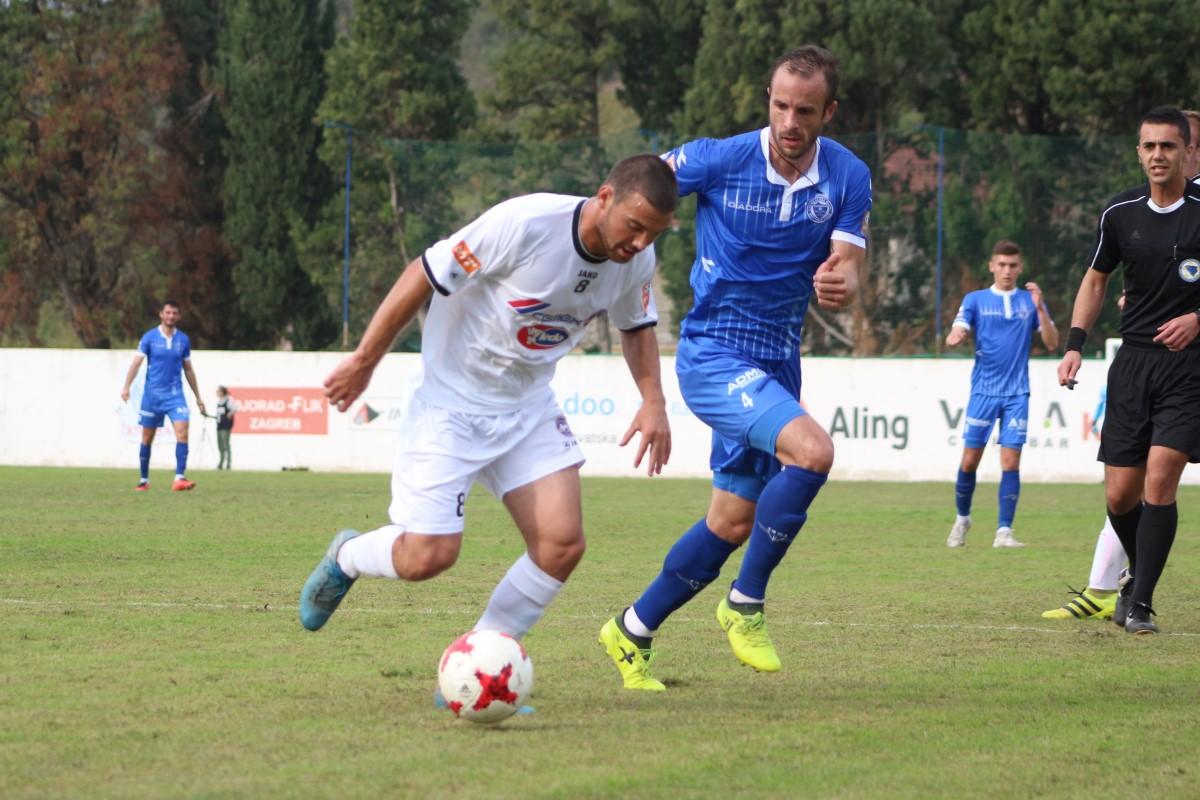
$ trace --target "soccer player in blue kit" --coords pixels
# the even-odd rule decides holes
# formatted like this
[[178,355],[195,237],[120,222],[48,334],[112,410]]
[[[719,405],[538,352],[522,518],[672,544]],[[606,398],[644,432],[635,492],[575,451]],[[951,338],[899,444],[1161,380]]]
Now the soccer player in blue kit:
[[177,328],[181,309],[174,301],[166,301],[159,313],[160,324],[143,335],[126,377],[121,395],[122,401],[128,402],[131,387],[143,359],[147,360],[147,372],[139,415],[142,432],[140,452],[140,478],[136,491],[149,490],[149,467],[151,448],[157,429],[166,417],[171,418],[176,436],[176,476],[171,488],[175,491],[191,490],[196,485],[185,477],[188,452],[189,409],[182,390],[181,373],[185,375],[202,415],[207,410],[198,390],[196,377],[190,360],[191,352],[189,337]]
[[994,245],[988,267],[995,281],[991,287],[966,294],[945,343],[952,348],[963,342],[970,331],[975,337],[976,357],[971,379],[971,393],[966,411],[963,438],[964,448],[956,483],[956,520],[945,544],[952,548],[963,547],[971,524],[970,514],[979,463],[996,422],[1000,422],[1001,470],[998,526],[992,545],[997,548],[1024,547],[1013,535],[1012,525],[1020,492],[1019,463],[1027,432],[1029,389],[1028,364],[1032,334],[1036,329],[1048,351],[1058,347],[1059,335],[1036,283],[1028,282],[1023,290],[1015,285],[1023,267],[1021,248],[1014,242],[1003,239]]
[[662,691],[666,686],[651,676],[652,639],[665,619],[717,578],[724,563],[741,544],[749,541],[738,576],[716,610],[737,659],[763,673],[782,668],[763,621],[767,582],[806,520],[807,510],[832,468],[834,450],[831,438],[801,407],[799,349],[803,323],[810,296],[826,309],[842,309],[854,298],[865,254],[871,183],[868,167],[843,146],[819,134],[837,110],[838,64],[833,55],[819,46],[804,46],[785,54],[774,66],[768,87],[769,127],[720,140],[702,139],[687,143],[663,156],[675,169],[681,195],[697,194],[696,259],[690,276],[695,302],[682,324],[676,367],[683,396],[692,411],[713,430],[710,464],[714,474],[709,510],[668,551],[661,572],[634,604],[602,626],[600,640],[619,670],[626,689]]

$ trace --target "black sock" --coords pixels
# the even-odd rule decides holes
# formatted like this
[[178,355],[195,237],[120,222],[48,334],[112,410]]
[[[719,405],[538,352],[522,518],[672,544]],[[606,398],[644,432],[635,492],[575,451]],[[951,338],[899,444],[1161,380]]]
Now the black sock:
[[1151,607],[1154,590],[1164,568],[1176,534],[1178,516],[1176,503],[1165,505],[1156,505],[1144,503],[1144,511],[1137,531],[1137,569],[1134,573],[1133,603]]
[[1137,552],[1137,535],[1144,505],[1140,502],[1124,514],[1117,514],[1108,508],[1108,516],[1129,560],[1131,574],[1134,570]]
[[630,632],[626,627],[624,621],[625,611],[623,611],[616,616],[617,626],[624,635],[640,649],[648,649],[651,648],[652,638],[638,636]]

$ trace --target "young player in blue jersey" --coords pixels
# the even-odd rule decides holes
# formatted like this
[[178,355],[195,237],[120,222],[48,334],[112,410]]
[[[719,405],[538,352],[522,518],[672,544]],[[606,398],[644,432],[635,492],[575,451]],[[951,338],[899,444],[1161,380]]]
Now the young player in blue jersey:
[[714,474],[709,510],[668,551],[661,571],[637,601],[604,625],[599,636],[628,689],[661,691],[666,687],[650,675],[651,641],[661,624],[717,577],[727,558],[749,540],[739,573],[717,608],[717,617],[738,660],[762,672],[778,671],[781,665],[763,622],[767,582],[798,532],[834,461],[832,438],[801,408],[799,348],[804,317],[811,296],[824,308],[843,309],[854,297],[864,259],[871,188],[869,168],[846,148],[819,134],[837,110],[838,64],[831,52],[809,45],[790,52],[776,62],[768,85],[769,127],[720,140],[702,139],[684,144],[663,156],[675,169],[681,195],[697,194],[696,259],[690,276],[695,302],[682,324],[677,360],[679,384],[688,407],[713,430],[710,464]]
[[149,464],[152,444],[157,430],[167,416],[171,419],[176,436],[176,476],[171,488],[176,491],[190,490],[196,485],[185,476],[188,453],[189,410],[182,388],[181,374],[185,375],[202,415],[207,409],[200,396],[194,371],[190,360],[191,350],[189,337],[176,327],[181,314],[179,304],[168,300],[159,312],[160,324],[143,335],[126,377],[121,395],[122,401],[128,402],[131,388],[143,360],[147,360],[147,371],[139,415],[142,431],[140,454],[140,478],[136,491],[149,490]]
[[992,547],[1024,547],[1013,535],[1012,526],[1020,490],[1019,464],[1027,430],[1029,390],[1028,365],[1032,333],[1039,330],[1044,347],[1052,351],[1058,346],[1058,334],[1036,282],[1026,283],[1024,290],[1016,286],[1023,267],[1020,247],[1013,241],[1001,240],[994,245],[988,267],[994,278],[992,287],[966,294],[945,343],[952,348],[965,341],[968,333],[974,333],[976,353],[963,434],[964,448],[956,483],[957,516],[946,545],[953,548],[964,546],[971,523],[970,511],[979,463],[994,426],[999,420],[1002,472],[999,491],[999,522]]

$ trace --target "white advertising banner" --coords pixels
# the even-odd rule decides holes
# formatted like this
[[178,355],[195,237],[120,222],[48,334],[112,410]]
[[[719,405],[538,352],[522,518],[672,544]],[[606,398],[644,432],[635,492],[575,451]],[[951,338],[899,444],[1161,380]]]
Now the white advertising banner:
[[[216,407],[216,385],[225,385],[243,406],[231,440],[234,469],[277,470],[284,468],[385,472],[391,469],[395,437],[422,369],[418,355],[391,354],[381,363],[367,392],[345,414],[329,410],[320,391],[323,379],[343,356],[336,353],[232,352],[196,351],[192,360],[208,409]],[[960,438],[968,395],[971,360],[810,358],[803,360],[802,403],[831,435],[837,452],[832,478],[856,480],[953,480],[961,450]],[[137,468],[138,386],[127,404],[118,397],[133,351],[0,349],[0,464]],[[1105,372],[1104,361],[1086,361],[1074,392],[1056,386],[1056,359],[1032,361],[1028,438],[1020,468],[1025,481],[1099,482],[1103,472],[1095,456],[1099,437],[1093,424]],[[639,475],[632,465],[636,445],[618,447],[640,400],[621,356],[572,355],[560,362],[553,387],[588,460],[583,474],[606,476]],[[673,454],[664,476],[707,477],[710,433],[685,407],[675,379],[673,358],[663,358],[662,372],[673,434]],[[190,467],[202,469],[216,466],[215,422],[200,416],[189,390],[184,390],[192,407]],[[174,439],[169,425],[157,433],[152,468],[171,469]],[[988,452],[979,473],[983,480],[999,479],[999,454]],[[1200,480],[1191,470],[1184,482]]]

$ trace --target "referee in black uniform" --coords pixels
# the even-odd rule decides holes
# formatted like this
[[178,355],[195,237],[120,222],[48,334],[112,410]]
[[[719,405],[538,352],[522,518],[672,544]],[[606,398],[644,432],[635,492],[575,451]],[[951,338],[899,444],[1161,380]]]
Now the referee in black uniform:
[[1200,186],[1190,183],[1183,164],[1193,145],[1187,118],[1176,108],[1158,107],[1141,119],[1137,152],[1149,184],[1116,195],[1102,212],[1089,266],[1076,297],[1064,357],[1058,369],[1059,383],[1072,388],[1081,365],[1081,348],[1102,307],[1109,277],[1118,265],[1124,265],[1126,304],[1119,323],[1123,341],[1108,374],[1106,411],[1098,459],[1104,463],[1107,513],[1128,555],[1133,580],[1123,585],[1113,620],[1132,634],[1150,634],[1159,630],[1151,618],[1153,592],[1167,560],[1177,529],[1176,492],[1186,463],[1200,461],[1200,235]]

